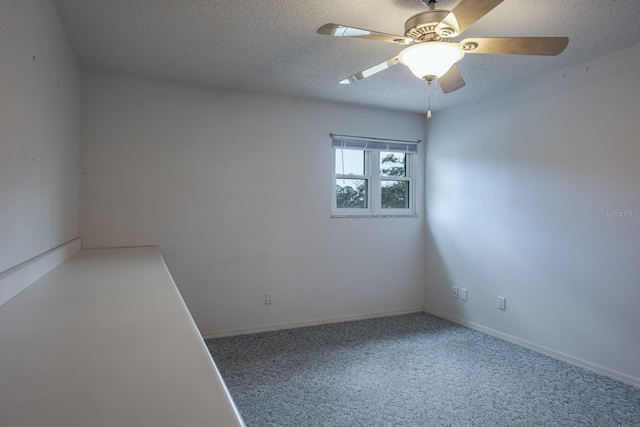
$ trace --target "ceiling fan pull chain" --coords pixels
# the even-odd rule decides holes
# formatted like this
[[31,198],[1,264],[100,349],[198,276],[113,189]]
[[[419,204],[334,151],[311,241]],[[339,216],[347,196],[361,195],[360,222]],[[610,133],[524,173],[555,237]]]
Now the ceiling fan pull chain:
[[428,81],[428,108],[427,114],[426,116],[428,121],[430,119],[432,114],[431,109],[431,82]]

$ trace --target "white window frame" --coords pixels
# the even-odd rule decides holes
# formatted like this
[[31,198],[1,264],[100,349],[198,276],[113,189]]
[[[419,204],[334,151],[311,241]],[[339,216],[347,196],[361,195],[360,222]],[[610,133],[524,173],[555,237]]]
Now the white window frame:
[[[365,175],[343,175],[336,172],[336,154],[340,148],[336,146],[335,139],[336,137],[332,135],[334,139],[332,150],[332,217],[416,217],[415,190],[415,172],[416,152],[406,152],[405,164],[406,168],[405,177],[386,177],[380,175],[380,153],[386,151],[378,145],[376,149],[370,150],[366,148],[359,148],[354,151],[364,151],[365,161]],[[367,181],[367,208],[337,208],[336,180],[343,179],[361,179]],[[381,207],[382,195],[381,185],[383,181],[405,181],[409,183],[409,207],[405,209],[390,209]],[[374,138],[366,139],[362,137],[357,140],[381,141]],[[348,144],[341,149],[350,149]],[[407,144],[407,141],[401,141],[402,144]],[[389,144],[396,143],[392,140]],[[398,152],[397,150],[389,150]]]

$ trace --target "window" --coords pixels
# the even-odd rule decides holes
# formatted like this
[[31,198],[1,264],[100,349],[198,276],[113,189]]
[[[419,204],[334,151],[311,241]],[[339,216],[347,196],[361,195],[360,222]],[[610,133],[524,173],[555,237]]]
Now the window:
[[413,175],[413,164],[414,156],[417,152],[417,143],[413,142],[383,140],[332,135],[333,155],[333,216],[394,216],[415,214]]

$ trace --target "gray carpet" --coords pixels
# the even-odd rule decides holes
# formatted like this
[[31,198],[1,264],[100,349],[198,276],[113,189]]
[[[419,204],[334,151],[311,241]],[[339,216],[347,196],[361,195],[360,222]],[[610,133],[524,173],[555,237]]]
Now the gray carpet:
[[209,340],[207,344],[248,427],[271,426],[364,426],[636,426],[640,426],[640,389],[611,380],[427,314],[416,314]]

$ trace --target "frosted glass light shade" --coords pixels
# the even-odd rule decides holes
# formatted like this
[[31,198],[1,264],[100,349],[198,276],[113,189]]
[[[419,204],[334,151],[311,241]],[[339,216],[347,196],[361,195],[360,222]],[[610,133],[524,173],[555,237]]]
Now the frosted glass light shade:
[[442,42],[426,42],[409,47],[403,50],[399,55],[399,61],[410,69],[414,75],[421,79],[429,77],[434,78],[438,78],[445,74],[454,64],[462,59],[465,52],[458,44]]

